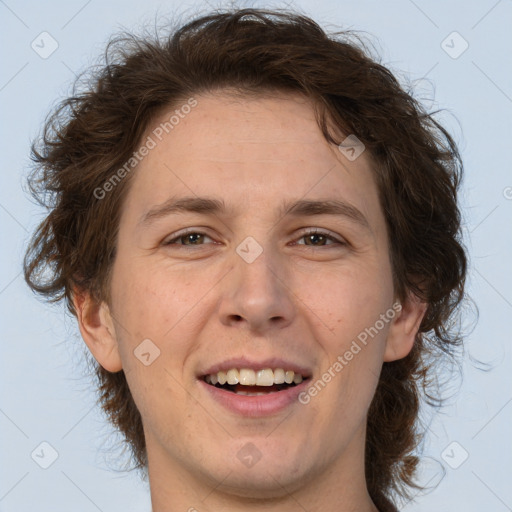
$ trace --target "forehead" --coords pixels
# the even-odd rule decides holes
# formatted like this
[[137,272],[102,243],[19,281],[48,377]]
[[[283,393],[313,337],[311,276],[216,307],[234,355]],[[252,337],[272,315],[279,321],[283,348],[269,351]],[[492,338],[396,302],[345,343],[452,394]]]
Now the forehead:
[[274,96],[248,97],[233,96],[226,92],[193,96],[196,102],[193,108],[181,109],[188,103],[186,99],[159,113],[149,127],[143,139],[151,138],[156,144],[138,166],[128,197],[129,207],[142,211],[165,202],[172,196],[213,196],[222,198],[230,215],[249,209],[260,214],[299,199],[347,199],[370,218],[378,216],[378,196],[370,159],[364,152],[352,162],[335,146],[326,141],[317,123],[312,102],[302,95],[278,93]]
[[[320,152],[314,150],[320,141],[325,143],[315,119],[312,100],[300,94],[276,92],[274,96],[264,93],[258,96],[248,96],[234,95],[225,90],[219,92],[195,96],[197,104],[189,113],[183,116],[169,134],[163,135],[172,145],[171,134],[175,142],[173,150],[176,156],[185,157],[189,148],[194,148],[194,158],[221,161],[247,163],[247,156],[260,162],[270,160],[274,162],[282,155],[287,161],[318,157]],[[169,110],[161,112],[150,131],[154,131],[154,127],[164,126],[169,114]],[[171,111],[179,111],[184,102],[176,105]],[[297,151],[296,143],[302,144],[302,151]],[[236,155],[232,150],[236,147]]]

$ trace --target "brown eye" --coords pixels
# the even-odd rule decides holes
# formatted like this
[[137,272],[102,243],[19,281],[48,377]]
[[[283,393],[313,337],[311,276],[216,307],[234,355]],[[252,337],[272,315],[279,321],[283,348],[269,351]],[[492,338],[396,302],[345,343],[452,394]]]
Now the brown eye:
[[166,240],[162,245],[195,246],[205,245],[199,242],[204,241],[205,237],[211,239],[209,236],[204,233],[200,232],[192,231],[179,234],[170,239]]
[[[304,245],[312,247],[322,247],[330,245],[347,245],[343,241],[333,236],[326,232],[316,230],[305,233],[299,239],[303,239],[307,242],[299,245]],[[334,244],[332,243],[328,244],[327,241],[335,242]]]
[[205,235],[198,233],[189,233],[191,234],[183,235],[179,237],[180,241],[185,241],[183,245],[187,245],[186,241],[187,242],[189,242],[193,245],[198,245],[197,242],[199,242],[204,239]]
[[326,242],[329,237],[328,237],[324,235],[315,233],[316,234],[309,234],[304,236],[303,238],[307,241],[312,242],[310,243],[305,242],[307,243],[304,245],[316,245],[314,246],[321,245],[325,245],[325,243],[322,243],[318,244],[318,242]]

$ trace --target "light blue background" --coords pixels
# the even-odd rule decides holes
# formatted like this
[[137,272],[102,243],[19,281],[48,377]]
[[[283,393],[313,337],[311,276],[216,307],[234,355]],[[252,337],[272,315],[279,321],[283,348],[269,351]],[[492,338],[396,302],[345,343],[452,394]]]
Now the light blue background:
[[[67,318],[63,307],[50,307],[37,301],[24,283],[21,273],[21,260],[27,240],[44,213],[30,201],[21,187],[28,168],[29,143],[38,132],[50,107],[69,92],[74,75],[98,59],[110,34],[122,28],[136,30],[144,23],[154,24],[155,14],[172,14],[175,7],[185,14],[209,10],[207,2],[88,0],[36,2],[0,0],[1,58],[0,92],[2,157],[1,162],[0,216],[2,244],[0,272],[0,297],[2,349],[0,409],[1,446],[0,505],[1,512],[150,511],[149,489],[132,474],[112,471],[118,452],[108,455],[112,431],[95,405],[95,395],[89,380],[83,377],[83,345],[73,320]],[[426,457],[421,482],[439,483],[436,489],[403,506],[404,512],[501,511],[512,510],[511,461],[512,378],[509,321],[512,315],[512,238],[512,174],[510,166],[512,99],[511,32],[512,4],[510,0],[451,1],[399,0],[384,2],[357,0],[288,1],[289,7],[298,6],[327,29],[350,28],[369,32],[377,44],[383,62],[403,80],[409,78],[417,95],[447,111],[439,117],[454,135],[462,151],[466,172],[461,198],[464,209],[464,232],[471,257],[468,290],[481,311],[478,323],[467,341],[462,380],[446,374],[453,396],[431,425],[425,448]],[[43,440],[53,445],[60,457],[45,471],[32,460],[31,453]],[[45,30],[60,44],[56,52],[44,60],[31,49],[31,42]],[[440,47],[443,40],[455,30],[469,43],[469,48],[455,60]],[[440,455],[451,442],[459,443],[447,452],[454,461],[466,450],[470,457],[456,470]],[[238,6],[285,7],[283,2],[238,2]],[[489,364],[486,372],[472,357]],[[229,6],[225,3],[211,3],[212,7]]]

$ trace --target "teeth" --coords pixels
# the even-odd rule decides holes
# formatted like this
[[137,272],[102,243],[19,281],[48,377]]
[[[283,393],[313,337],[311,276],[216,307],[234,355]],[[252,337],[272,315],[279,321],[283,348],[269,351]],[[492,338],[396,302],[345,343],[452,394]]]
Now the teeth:
[[228,384],[233,385],[240,383],[239,382],[239,371],[236,369],[230,369],[227,373],[227,380]]
[[257,380],[256,385],[261,386],[272,386],[274,383],[274,375],[272,370],[270,369],[265,369],[257,372]]
[[[290,370],[286,371],[282,368],[272,369],[268,368],[257,371],[250,369],[234,369],[226,371],[220,371],[214,374],[207,375],[205,378],[206,382],[213,384],[219,383],[221,385],[227,384],[234,385],[239,384],[247,386],[255,386],[253,385],[268,387],[277,384],[293,384],[291,383],[300,384],[303,380],[302,374],[296,374]],[[241,392],[243,395],[245,392]]]
[[303,380],[303,379],[302,375],[298,374],[295,374],[293,378],[293,382],[296,384],[300,384]]
[[274,383],[277,384],[283,384],[285,381],[285,373],[283,369],[279,368],[274,371]]
[[245,385],[255,385],[256,383],[256,375],[253,369],[241,369],[239,373],[240,377],[240,384]]

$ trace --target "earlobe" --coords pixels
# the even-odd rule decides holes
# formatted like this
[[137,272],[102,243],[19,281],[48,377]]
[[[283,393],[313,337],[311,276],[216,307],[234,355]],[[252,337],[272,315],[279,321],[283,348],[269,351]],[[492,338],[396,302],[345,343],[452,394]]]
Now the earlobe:
[[418,331],[427,309],[428,304],[422,301],[414,294],[410,292],[406,300],[402,305],[401,309],[393,320],[389,330],[386,345],[383,361],[388,362],[398,360],[407,356],[412,349]]
[[112,372],[119,372],[122,368],[122,363],[119,351],[114,322],[108,306],[105,302],[99,303],[92,298],[90,292],[87,291],[83,292],[77,292],[73,294],[73,303],[76,311],[79,328],[83,339],[96,361],[106,370]]

